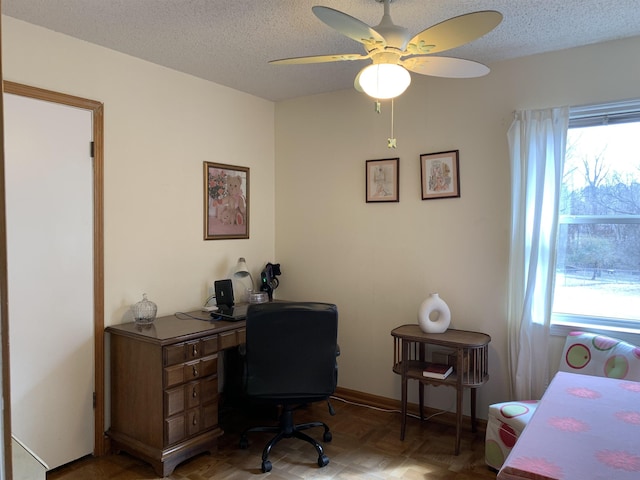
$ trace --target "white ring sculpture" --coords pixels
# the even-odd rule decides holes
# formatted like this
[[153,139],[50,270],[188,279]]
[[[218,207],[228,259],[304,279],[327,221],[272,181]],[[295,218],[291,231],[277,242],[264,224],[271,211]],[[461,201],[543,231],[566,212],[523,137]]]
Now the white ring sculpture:
[[[451,314],[448,305],[439,297],[438,293],[432,293],[429,297],[422,302],[418,312],[418,322],[422,331],[426,333],[443,333],[448,329],[451,319]],[[435,314],[432,320],[431,316],[434,312]]]

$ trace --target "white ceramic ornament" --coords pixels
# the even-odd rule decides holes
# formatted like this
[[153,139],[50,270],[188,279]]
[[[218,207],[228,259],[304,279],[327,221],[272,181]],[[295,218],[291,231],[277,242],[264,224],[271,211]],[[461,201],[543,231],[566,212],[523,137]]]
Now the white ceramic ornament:
[[429,297],[424,300],[420,306],[418,313],[418,322],[421,330],[426,333],[443,333],[448,329],[451,319],[450,309],[444,300],[439,297],[438,293],[432,293]]

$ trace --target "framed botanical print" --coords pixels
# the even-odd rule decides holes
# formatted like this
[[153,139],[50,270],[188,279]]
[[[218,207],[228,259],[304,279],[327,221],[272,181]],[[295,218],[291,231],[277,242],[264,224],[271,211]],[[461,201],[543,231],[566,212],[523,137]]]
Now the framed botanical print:
[[204,162],[204,240],[229,239],[249,239],[249,168],[208,162]]
[[460,197],[459,174],[459,150],[450,151],[426,154],[420,156],[422,195],[423,200],[453,197]]

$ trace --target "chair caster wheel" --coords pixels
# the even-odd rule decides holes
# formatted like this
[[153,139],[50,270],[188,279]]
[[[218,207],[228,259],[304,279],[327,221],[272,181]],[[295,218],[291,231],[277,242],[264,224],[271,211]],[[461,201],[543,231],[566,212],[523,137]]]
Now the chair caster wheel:
[[326,442],[331,442],[332,440],[332,433],[330,432],[325,432],[323,435],[323,441]]
[[329,464],[329,459],[326,455],[322,455],[318,457],[318,465],[320,468],[324,467]]
[[247,449],[249,445],[248,444],[248,439],[245,437],[241,437],[239,444],[240,449]]
[[272,465],[270,461],[268,460],[264,460],[262,463],[261,469],[263,473],[267,473],[271,471],[272,469]]

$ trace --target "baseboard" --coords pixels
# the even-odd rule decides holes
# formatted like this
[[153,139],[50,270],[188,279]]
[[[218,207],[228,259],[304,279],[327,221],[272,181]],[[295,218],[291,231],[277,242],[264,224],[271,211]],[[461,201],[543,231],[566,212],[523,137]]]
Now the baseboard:
[[[401,412],[401,401],[364,392],[349,389],[337,386],[334,396],[349,402],[379,409]],[[424,418],[438,413],[438,415],[431,418],[430,421],[443,424],[455,426],[456,423],[455,412],[446,412],[440,414],[440,410],[429,407],[424,407]],[[419,405],[414,403],[408,403],[407,408],[409,414],[419,416]],[[482,432],[486,431],[487,420],[477,419],[477,429]],[[463,423],[461,427],[471,429],[471,419],[468,415],[463,415]]]

